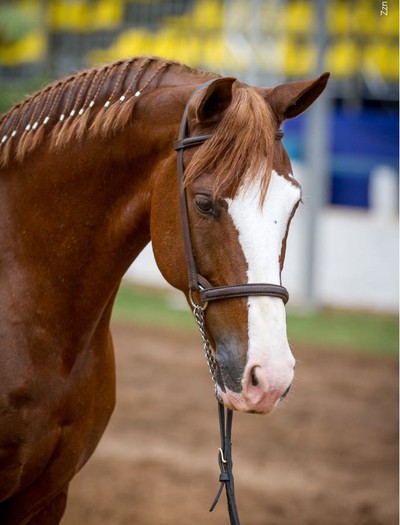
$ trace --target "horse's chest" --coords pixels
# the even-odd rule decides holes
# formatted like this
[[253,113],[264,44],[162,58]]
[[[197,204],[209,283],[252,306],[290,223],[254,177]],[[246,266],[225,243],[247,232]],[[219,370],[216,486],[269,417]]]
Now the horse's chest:
[[20,491],[45,469],[55,469],[55,475],[66,475],[57,471],[57,464],[68,464],[69,476],[73,475],[87,460],[94,450],[110,418],[115,402],[114,364],[111,347],[99,346],[83,351],[75,361],[68,375],[52,368],[49,364],[42,361],[35,367],[33,361],[26,356],[20,360],[20,367],[16,366],[13,359],[3,359],[8,366],[3,367],[0,376],[4,376],[4,381],[0,382],[0,470],[2,474],[0,485],[0,502]]

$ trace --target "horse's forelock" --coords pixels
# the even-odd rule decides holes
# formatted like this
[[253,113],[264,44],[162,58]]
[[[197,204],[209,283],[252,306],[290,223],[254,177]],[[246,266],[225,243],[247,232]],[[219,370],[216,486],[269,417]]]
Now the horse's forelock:
[[204,173],[212,174],[214,181],[213,191],[215,195],[221,195],[228,192],[232,198],[243,184],[249,184],[262,173],[260,196],[260,203],[264,201],[270,179],[272,168],[276,124],[271,111],[262,96],[249,86],[240,85],[235,89],[232,102],[210,138],[203,146],[196,151],[185,173],[185,185],[189,184]]

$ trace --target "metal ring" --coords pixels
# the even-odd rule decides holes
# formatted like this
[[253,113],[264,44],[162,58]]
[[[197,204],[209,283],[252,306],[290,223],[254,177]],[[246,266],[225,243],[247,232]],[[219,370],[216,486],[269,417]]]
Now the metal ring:
[[190,288],[189,293],[189,299],[193,309],[197,308],[203,311],[205,311],[208,305],[208,301],[205,301],[203,305],[198,304],[194,302],[193,295],[192,296],[193,292]]

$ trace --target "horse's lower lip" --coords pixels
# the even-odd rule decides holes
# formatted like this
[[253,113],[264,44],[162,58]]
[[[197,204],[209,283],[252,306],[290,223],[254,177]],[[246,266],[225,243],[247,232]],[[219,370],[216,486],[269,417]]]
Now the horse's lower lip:
[[218,387],[217,393],[217,397],[221,400],[225,407],[231,410],[252,414],[260,414],[265,415],[271,412],[275,407],[277,403],[266,403],[250,404],[245,400],[241,394],[234,393],[228,389],[224,392]]

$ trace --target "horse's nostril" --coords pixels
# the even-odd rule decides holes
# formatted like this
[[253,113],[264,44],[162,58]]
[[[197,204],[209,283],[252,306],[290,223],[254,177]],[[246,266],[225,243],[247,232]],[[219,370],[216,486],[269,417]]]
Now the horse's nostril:
[[291,384],[287,389],[282,395],[280,399],[282,400],[286,398],[290,390],[291,386]]
[[255,371],[256,367],[254,367],[251,372],[251,383],[254,387],[258,386],[259,382],[256,375]]

